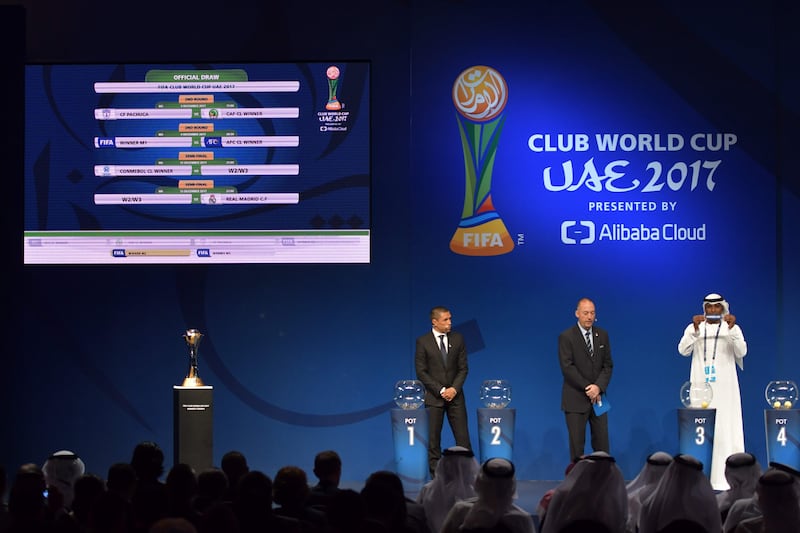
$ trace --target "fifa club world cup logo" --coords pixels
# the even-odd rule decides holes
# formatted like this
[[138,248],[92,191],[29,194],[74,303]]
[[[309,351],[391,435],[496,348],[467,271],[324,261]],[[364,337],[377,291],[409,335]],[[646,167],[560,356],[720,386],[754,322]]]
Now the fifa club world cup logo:
[[500,136],[504,122],[503,110],[507,102],[508,92],[507,84],[499,72],[488,66],[473,66],[463,71],[456,80],[452,89],[453,102],[459,115],[457,117],[465,165],[465,194],[461,221],[450,243],[450,250],[457,254],[475,256],[491,256],[504,254],[513,250],[514,243],[492,202],[491,185],[493,168]]
[[342,105],[337,98],[337,91],[340,72],[339,68],[335,66],[331,66],[327,69],[326,74],[328,81],[328,87],[329,91],[328,96],[328,101],[325,108],[330,111],[337,111],[342,109]]

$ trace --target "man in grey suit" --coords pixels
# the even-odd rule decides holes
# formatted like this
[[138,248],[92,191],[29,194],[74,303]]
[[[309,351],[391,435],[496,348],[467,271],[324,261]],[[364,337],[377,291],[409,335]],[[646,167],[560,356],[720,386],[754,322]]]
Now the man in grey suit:
[[564,412],[569,436],[570,460],[575,461],[584,454],[587,422],[591,431],[591,444],[593,451],[609,452],[609,442],[607,412],[598,416],[594,409],[595,405],[603,401],[603,396],[611,378],[613,364],[608,333],[603,329],[594,325],[596,314],[594,302],[587,298],[582,298],[577,305],[575,315],[578,320],[577,324],[560,333],[558,341],[560,366],[564,379],[562,389],[561,408]]
[[463,337],[459,333],[451,331],[452,323],[452,315],[447,308],[439,306],[432,309],[430,314],[432,330],[416,339],[415,364],[417,378],[425,385],[425,404],[429,419],[428,459],[431,477],[434,476],[436,466],[441,456],[441,434],[445,413],[457,445],[471,450],[467,421],[466,403],[462,390],[468,372],[467,353]]

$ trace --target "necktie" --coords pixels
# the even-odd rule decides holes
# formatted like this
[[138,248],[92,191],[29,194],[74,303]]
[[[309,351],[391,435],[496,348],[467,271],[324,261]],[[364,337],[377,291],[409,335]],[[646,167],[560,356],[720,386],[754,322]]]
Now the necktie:
[[445,342],[445,335],[439,335],[439,345],[442,356],[443,361],[446,366],[447,360],[447,350]]
[[587,347],[590,357],[593,357],[593,351],[591,339],[590,335],[590,331],[586,331],[585,335],[585,339]]

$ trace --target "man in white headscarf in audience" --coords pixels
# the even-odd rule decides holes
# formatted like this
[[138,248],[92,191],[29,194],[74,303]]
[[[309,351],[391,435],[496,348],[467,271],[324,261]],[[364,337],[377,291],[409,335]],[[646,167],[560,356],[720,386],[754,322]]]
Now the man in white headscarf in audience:
[[682,529],[690,532],[689,525],[709,533],[719,533],[721,529],[721,520],[714,491],[708,479],[703,472],[703,464],[691,455],[676,455],[673,461],[666,469],[653,493],[643,502],[639,515],[639,533],[656,533],[667,529],[674,522],[681,522],[686,524]]
[[52,454],[45,462],[42,468],[46,483],[49,488],[54,488],[60,493],[63,498],[63,507],[69,510],[72,506],[72,502],[74,498],[74,484],[85,472],[85,465],[78,455],[68,450],[61,450]]
[[624,478],[614,459],[606,452],[599,451],[583,457],[575,466],[555,490],[548,507],[547,516],[542,529],[542,533],[560,533],[564,528],[575,527],[576,522],[596,529],[601,526],[612,532],[620,532],[624,531],[628,513],[628,504]]
[[[739,524],[753,518],[762,516],[762,511],[759,499],[759,493],[757,489],[756,492],[752,497],[736,500],[731,506],[723,525],[723,533],[729,533],[735,531]],[[784,472],[791,476],[794,484],[794,490],[800,494],[800,472],[783,464],[775,462],[770,462],[768,472],[774,470],[779,470]]]
[[754,455],[746,452],[733,454],[727,458],[725,473],[730,489],[717,494],[717,500],[723,524],[731,506],[737,499],[750,498],[755,494],[759,479],[762,474],[762,469]]
[[472,451],[462,446],[454,446],[443,451],[442,456],[436,467],[434,478],[423,486],[418,495],[417,500],[424,508],[430,531],[435,533],[439,532],[449,511],[457,501],[469,499],[476,496],[475,485],[480,466]]
[[648,456],[646,461],[639,473],[626,487],[628,499],[628,517],[626,529],[629,533],[636,533],[636,529],[639,512],[641,508],[641,504],[655,489],[660,479],[673,459],[671,455],[663,451],[657,451]]
[[776,533],[797,533],[800,529],[800,492],[793,476],[787,472],[779,469],[770,469],[759,478],[757,489],[758,501],[763,514],[760,516],[751,518],[741,521],[735,529],[735,533],[759,533],[763,532]]
[[454,504],[446,518],[440,533],[453,533],[485,530],[499,527],[503,530],[513,533],[535,533],[532,515],[513,503],[516,493],[515,469],[512,462],[503,458],[493,458],[487,460],[481,467],[477,476],[475,488],[477,496]]

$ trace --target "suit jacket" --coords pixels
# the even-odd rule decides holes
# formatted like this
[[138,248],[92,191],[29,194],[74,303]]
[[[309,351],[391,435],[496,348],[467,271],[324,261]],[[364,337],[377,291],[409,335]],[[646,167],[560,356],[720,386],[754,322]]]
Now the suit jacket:
[[561,409],[567,412],[587,412],[591,407],[591,402],[585,392],[587,386],[594,383],[599,386],[601,392],[605,392],[611,378],[613,364],[608,333],[603,329],[596,326],[592,327],[594,355],[590,357],[584,337],[579,326],[576,324],[559,335],[559,360],[563,377]]
[[446,368],[438,345],[438,337],[434,337],[433,333],[429,332],[417,338],[415,352],[415,365],[417,377],[425,387],[425,404],[431,406],[444,406],[445,400],[438,394],[442,387],[454,387],[458,393],[452,402],[459,403],[463,401],[462,388],[468,373],[467,353],[463,337],[459,333],[452,331],[447,335],[449,344]]

